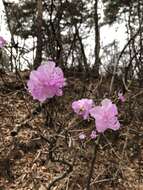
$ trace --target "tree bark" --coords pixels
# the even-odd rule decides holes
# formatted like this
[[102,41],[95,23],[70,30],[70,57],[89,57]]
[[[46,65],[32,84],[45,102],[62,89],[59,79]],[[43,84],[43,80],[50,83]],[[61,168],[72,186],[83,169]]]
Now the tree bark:
[[[80,46],[83,59],[84,67],[85,70],[88,74],[88,65],[86,56],[84,47],[81,36],[80,37],[79,31],[76,25],[75,24],[75,28],[77,36],[77,37],[79,41]],[[82,65],[81,64],[81,66],[82,66]],[[82,71],[82,68],[81,69]]]
[[37,43],[36,54],[34,62],[34,69],[35,69],[41,64],[42,60],[42,19],[43,13],[42,0],[37,0],[37,25],[36,23],[37,27],[36,25],[37,31]]
[[97,76],[99,75],[100,58],[99,56],[100,50],[100,36],[99,25],[98,10],[98,0],[95,0],[94,7],[94,15],[95,29],[95,58],[94,69]]

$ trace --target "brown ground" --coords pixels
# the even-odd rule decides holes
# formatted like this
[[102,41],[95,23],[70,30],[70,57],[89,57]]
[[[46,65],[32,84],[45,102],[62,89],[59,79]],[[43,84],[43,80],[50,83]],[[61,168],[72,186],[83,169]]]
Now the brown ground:
[[[88,136],[94,125],[93,121],[88,122],[84,122],[77,118],[72,111],[71,106],[72,101],[84,97],[93,98],[96,103],[100,102],[105,96],[109,97],[108,95],[109,83],[107,79],[99,80],[95,79],[89,80],[83,80],[73,77],[69,77],[67,86],[63,97],[57,98],[45,104],[41,110],[37,101],[33,101],[32,98],[23,87],[22,82],[12,74],[8,75],[3,74],[3,80],[0,78],[0,168],[0,190],[44,190],[48,189],[59,190],[84,190],[86,186],[94,150],[94,142],[89,138],[82,143],[78,138],[79,133],[84,130]],[[130,87],[130,91],[126,95],[126,101],[124,105],[116,101],[116,94],[109,98],[117,102],[119,108],[121,128],[118,132],[109,131],[105,133],[106,137],[102,137],[96,157],[96,162],[94,166],[93,176],[91,182],[91,190],[143,190],[143,93],[143,89],[137,87],[136,83]],[[116,83],[116,88],[120,89],[119,83]],[[52,182],[57,179],[56,183]]]

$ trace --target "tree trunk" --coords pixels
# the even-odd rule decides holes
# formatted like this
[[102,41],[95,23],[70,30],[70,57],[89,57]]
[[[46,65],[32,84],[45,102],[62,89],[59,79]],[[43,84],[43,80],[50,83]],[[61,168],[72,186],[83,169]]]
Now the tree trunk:
[[43,13],[42,0],[37,0],[37,22],[36,26],[37,32],[37,41],[36,56],[34,62],[34,69],[35,69],[41,64],[42,60],[42,17]]
[[94,69],[97,76],[99,75],[100,58],[99,56],[100,50],[100,38],[99,25],[98,10],[98,0],[95,0],[94,7],[94,14],[95,28],[95,58]]
[[[80,46],[82,55],[84,66],[85,71],[88,73],[88,65],[86,56],[85,52],[84,47],[81,36],[80,37],[79,31],[76,25],[75,24],[75,28],[77,36],[77,37],[79,41]],[[81,66],[82,66],[82,65],[81,64]],[[82,68],[81,69],[82,71]]]
[[138,64],[139,72],[138,76],[139,78],[139,83],[140,87],[143,86],[143,29],[142,31],[143,23],[143,11],[142,13],[143,6],[143,2],[139,0],[138,1],[138,14],[139,26],[140,30],[139,35],[139,44],[140,48],[139,59],[139,66]]

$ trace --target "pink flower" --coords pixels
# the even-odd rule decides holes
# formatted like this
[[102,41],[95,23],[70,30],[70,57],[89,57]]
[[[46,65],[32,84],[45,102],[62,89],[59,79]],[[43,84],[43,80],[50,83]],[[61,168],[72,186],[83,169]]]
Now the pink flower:
[[95,118],[96,128],[99,133],[103,133],[105,130],[109,129],[118,130],[120,128],[120,124],[117,117],[118,113],[116,105],[111,102],[112,101],[108,99],[104,99],[101,103],[101,106],[98,106],[94,108],[91,110],[90,111],[91,116],[94,118]]
[[95,130],[94,129],[91,133],[90,137],[92,138],[90,139],[95,139],[97,136],[97,134]]
[[86,136],[84,133],[80,133],[79,135],[79,139],[82,140],[83,140],[87,137]]
[[27,84],[29,92],[32,94],[33,98],[38,100],[41,102],[45,101],[47,98],[51,98],[55,96],[62,96],[63,92],[62,93],[62,89],[65,85],[65,80],[62,69],[60,68],[55,66],[55,63],[52,61],[48,61],[48,63],[43,65],[39,66],[37,70],[32,71],[30,74],[30,78]]
[[126,100],[125,97],[120,91],[118,94],[118,98],[123,104]]
[[80,99],[82,100],[75,101],[72,103],[72,107],[75,113],[77,113],[79,115],[83,116],[84,119],[88,119],[90,111],[93,107],[94,104],[92,99]]
[[3,48],[6,43],[6,40],[2,37],[0,35],[0,48]]

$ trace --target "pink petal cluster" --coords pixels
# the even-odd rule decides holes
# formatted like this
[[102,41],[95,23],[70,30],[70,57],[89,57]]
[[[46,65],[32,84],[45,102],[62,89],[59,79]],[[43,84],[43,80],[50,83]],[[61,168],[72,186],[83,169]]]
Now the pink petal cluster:
[[65,80],[63,72],[61,68],[57,67],[56,68],[55,62],[51,61],[47,61],[49,62],[38,67],[38,69],[31,72],[30,74],[30,78],[27,84],[29,92],[32,94],[33,98],[38,100],[41,102],[45,101],[47,98],[51,98],[55,96],[62,96],[63,92],[62,93],[62,89],[65,85]]
[[96,129],[99,133],[103,133],[106,129],[110,129],[117,130],[120,128],[120,124],[117,117],[118,113],[116,105],[111,102],[112,101],[108,99],[104,99],[101,103],[101,106],[97,106],[90,110],[90,113],[93,118],[95,118],[96,128]]
[[3,48],[6,43],[6,41],[1,35],[0,37],[0,48]]
[[75,101],[72,103],[72,107],[75,113],[77,113],[77,114],[82,116],[85,120],[88,119],[90,112],[90,111],[93,107],[94,104],[92,99],[80,99],[82,100]]
[[125,97],[120,91],[118,94],[118,98],[123,104],[126,100]]

